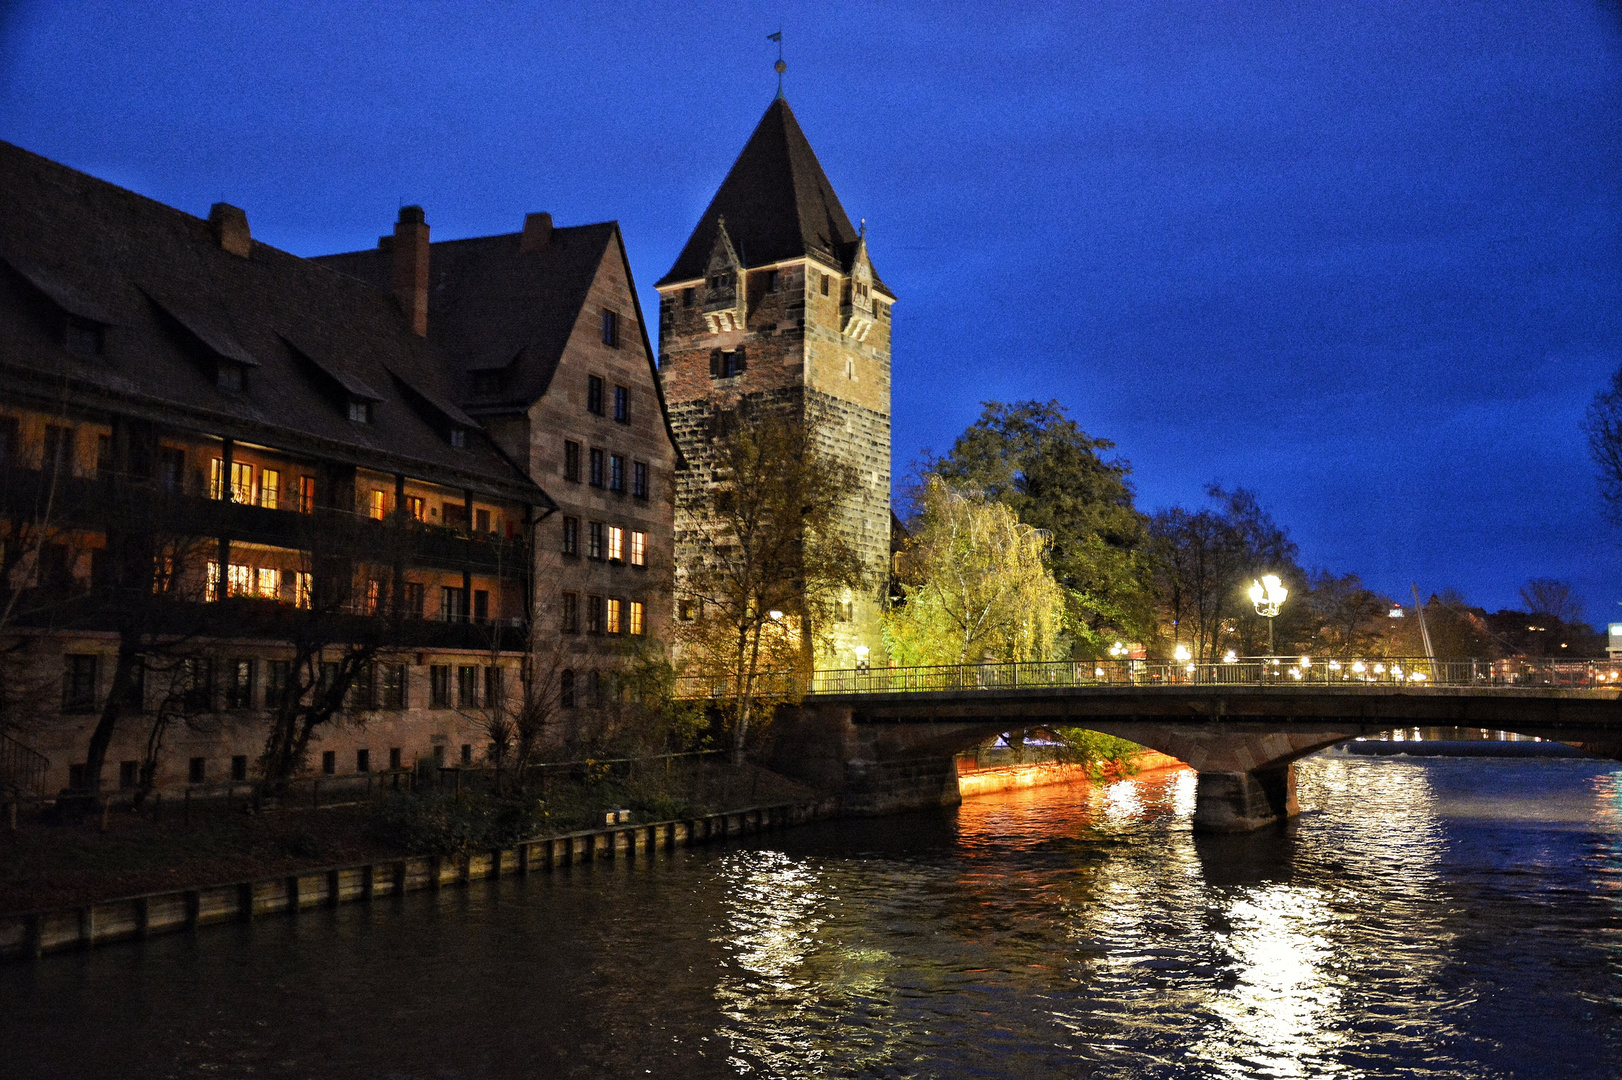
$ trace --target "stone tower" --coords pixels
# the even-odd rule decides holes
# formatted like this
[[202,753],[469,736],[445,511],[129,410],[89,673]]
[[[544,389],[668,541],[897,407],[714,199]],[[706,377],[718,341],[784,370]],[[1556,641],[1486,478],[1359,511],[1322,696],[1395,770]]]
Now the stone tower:
[[[703,504],[711,412],[745,399],[760,406],[794,410],[810,424],[824,452],[852,467],[859,478],[857,493],[840,517],[862,556],[871,586],[832,611],[832,654],[818,656],[818,666],[851,667],[861,658],[883,662],[878,617],[886,586],[891,550],[890,333],[893,296],[872,267],[863,233],[853,227],[786,101],[780,95],[768,108],[672,267],[657,284],[661,297],[659,332],[660,370],[671,423],[687,466],[677,480],[677,509]],[[694,556],[677,530],[676,565]]]

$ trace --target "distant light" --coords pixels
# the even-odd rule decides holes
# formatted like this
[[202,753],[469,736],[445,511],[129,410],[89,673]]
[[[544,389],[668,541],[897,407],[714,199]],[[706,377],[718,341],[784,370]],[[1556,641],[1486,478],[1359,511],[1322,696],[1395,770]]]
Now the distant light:
[[1303,655],[1300,659],[1300,666],[1303,670],[1310,669],[1312,663],[1310,656]]
[[775,621],[780,621],[783,617],[783,611],[773,609],[768,612],[769,617]]
[[1191,674],[1195,672],[1197,666],[1190,662],[1186,667],[1186,671]]
[[1362,661],[1357,661],[1352,665],[1352,670],[1357,673],[1362,673],[1367,669]]
[[1415,681],[1424,681],[1427,677],[1423,672],[1413,672],[1410,676],[1411,679]]
[[1095,666],[1095,677],[1103,677],[1105,674],[1105,669],[1099,666]]
[[1187,661],[1191,659],[1191,654],[1188,648],[1184,645],[1178,644],[1174,651],[1174,658],[1178,661]]
[[1385,672],[1385,668],[1383,664],[1376,664],[1373,671],[1377,674],[1382,674]]
[[1328,669],[1336,671],[1341,670],[1341,664],[1335,660],[1328,661]]
[[1226,651],[1223,657],[1223,663],[1233,663],[1237,662],[1237,655],[1235,650],[1230,649]]
[[1388,617],[1393,619],[1405,617],[1404,609],[1399,605],[1392,607],[1388,613]]
[[868,656],[870,651],[868,646],[864,645],[857,645],[855,649],[855,654],[860,658]]
[[1302,673],[1300,669],[1296,667],[1289,668],[1289,673],[1293,679],[1300,680],[1302,677]]

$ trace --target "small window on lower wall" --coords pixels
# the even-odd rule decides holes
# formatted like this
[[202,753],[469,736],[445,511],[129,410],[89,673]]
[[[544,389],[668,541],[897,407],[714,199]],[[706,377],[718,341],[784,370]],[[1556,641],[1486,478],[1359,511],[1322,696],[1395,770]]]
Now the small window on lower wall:
[[390,770],[397,771],[402,768],[402,748],[394,747],[389,749],[389,766]]
[[359,773],[366,773],[370,771],[369,749],[363,748],[356,750],[356,771]]
[[234,755],[231,760],[231,777],[234,782],[243,782],[247,780],[248,760],[247,755]]
[[561,630],[565,633],[579,633],[579,595],[572,592],[566,592],[562,594],[561,617]]
[[119,778],[119,785],[121,789],[130,789],[138,786],[139,778],[139,761],[122,761],[120,765]]
[[571,669],[565,669],[560,673],[559,690],[559,703],[562,708],[573,708],[575,704],[575,672]]
[[188,782],[192,784],[203,784],[206,779],[206,757],[193,757],[189,759],[188,772]]

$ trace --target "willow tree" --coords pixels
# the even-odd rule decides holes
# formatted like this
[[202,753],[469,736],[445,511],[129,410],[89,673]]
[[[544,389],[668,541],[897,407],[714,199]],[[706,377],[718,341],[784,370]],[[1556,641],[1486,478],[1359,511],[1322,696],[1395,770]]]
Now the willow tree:
[[710,477],[702,499],[678,503],[677,532],[695,554],[681,569],[676,588],[678,611],[677,634],[685,675],[705,678],[732,734],[735,758],[742,760],[750,729],[765,724],[778,704],[797,699],[809,677],[813,657],[837,596],[866,584],[859,553],[848,536],[842,514],[858,483],[855,472],[820,450],[812,427],[785,412],[741,408],[717,414]]
[[1059,655],[1067,598],[1048,565],[1049,538],[1045,532],[1021,522],[1005,503],[956,491],[936,476],[925,480],[918,522],[900,560],[899,577],[904,599],[886,613],[884,627],[891,658],[904,665],[1043,660]]

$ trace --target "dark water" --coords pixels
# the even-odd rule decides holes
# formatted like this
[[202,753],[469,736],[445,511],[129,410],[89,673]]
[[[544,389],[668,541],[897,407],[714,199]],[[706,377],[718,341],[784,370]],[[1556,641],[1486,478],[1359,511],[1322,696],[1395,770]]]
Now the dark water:
[[602,865],[175,937],[0,970],[0,1077],[770,1077],[1622,1077],[1622,769],[1589,760],[1378,760],[1318,757],[1299,766],[1304,817],[1285,834],[1209,841],[1191,836],[1192,775],[1160,774],[1099,788],[1054,788],[974,800],[955,813],[818,826],[634,865]]

